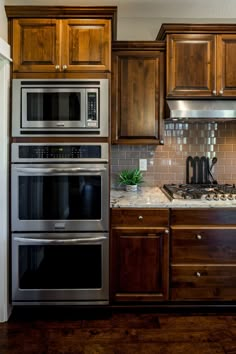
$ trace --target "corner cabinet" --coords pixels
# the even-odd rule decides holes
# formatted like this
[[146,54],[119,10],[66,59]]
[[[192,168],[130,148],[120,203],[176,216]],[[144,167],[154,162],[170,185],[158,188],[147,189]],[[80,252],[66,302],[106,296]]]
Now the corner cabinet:
[[171,266],[170,273],[170,292],[172,301],[222,301],[229,300],[236,301],[236,208],[230,208],[225,209],[219,208],[205,209],[175,209],[171,210],[171,249],[170,262]]
[[123,303],[127,302],[138,303],[163,301],[168,299],[169,277],[169,250],[168,209],[117,209],[113,208],[111,214],[112,229],[111,234],[111,277],[110,281],[111,285],[111,299],[112,303]]
[[113,144],[162,144],[162,132],[163,128],[162,123],[164,111],[164,61],[165,43],[156,41],[146,42],[134,42],[118,41],[113,43],[112,48],[112,82],[111,115],[112,119],[111,123],[112,135],[111,140]]
[[77,73],[98,72],[102,73],[111,71],[112,20],[115,12],[115,8],[110,8],[110,13],[104,8],[104,12],[98,13],[95,8],[85,8],[45,7],[24,7],[25,11],[23,16],[22,7],[7,6],[6,11],[9,19],[10,27],[10,39],[12,46],[13,70],[13,74],[42,73],[49,73],[58,75],[54,77],[66,77],[67,74],[71,75]]
[[232,97],[236,95],[236,64],[235,60],[236,52],[236,25],[231,24],[227,25],[218,25],[212,24],[206,25],[192,24],[163,24],[157,38],[166,39],[167,43],[167,81],[166,94],[168,98],[181,97],[196,97],[215,98]]

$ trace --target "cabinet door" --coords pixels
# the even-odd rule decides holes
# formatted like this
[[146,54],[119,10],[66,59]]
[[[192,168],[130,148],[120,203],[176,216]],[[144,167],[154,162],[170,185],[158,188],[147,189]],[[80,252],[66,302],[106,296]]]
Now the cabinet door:
[[111,272],[112,296],[113,300],[118,302],[133,301],[139,302],[164,300],[168,298],[168,280],[169,276],[168,267],[169,255],[168,251],[169,247],[168,233],[163,229],[139,229],[129,228],[125,229],[119,228],[113,228],[112,233],[112,267]]
[[175,34],[171,35],[168,35],[167,44],[167,96],[171,97],[178,96],[188,97],[195,96],[212,96],[216,95],[216,84],[215,80],[216,70],[216,61],[215,57],[216,39],[216,35],[194,34]]
[[55,72],[57,67],[60,68],[60,33],[59,22],[54,19],[13,19],[13,46],[12,50],[13,62],[13,72]]
[[62,33],[63,48],[62,49],[62,70],[67,71],[111,71],[111,27],[110,20],[90,19],[92,20],[82,19],[74,19],[72,20],[63,20],[62,23],[63,28]]
[[235,59],[236,55],[236,33],[231,35],[218,35],[217,38],[217,94],[220,96],[236,96],[236,63]]
[[148,52],[136,51],[131,52],[127,51],[113,52],[112,62],[113,66],[112,91],[112,143],[137,144],[156,144],[160,143],[161,128],[163,112],[163,82],[164,78],[163,73],[163,53],[152,51]]

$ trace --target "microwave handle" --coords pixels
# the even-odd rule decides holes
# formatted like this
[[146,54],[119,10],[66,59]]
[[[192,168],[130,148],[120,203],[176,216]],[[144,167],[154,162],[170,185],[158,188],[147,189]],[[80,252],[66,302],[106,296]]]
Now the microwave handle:
[[67,173],[86,172],[101,172],[106,170],[106,168],[84,168],[80,167],[72,168],[29,168],[25,167],[27,168],[17,168],[15,169],[19,172],[28,174],[29,173],[41,173],[45,174],[58,173]]
[[101,241],[106,239],[106,237],[100,237],[82,238],[64,239],[58,239],[54,240],[50,239],[38,239],[30,238],[14,237],[14,240],[17,241],[25,243],[31,242],[30,243],[49,244],[60,244],[71,243],[78,244],[92,242],[97,241]]

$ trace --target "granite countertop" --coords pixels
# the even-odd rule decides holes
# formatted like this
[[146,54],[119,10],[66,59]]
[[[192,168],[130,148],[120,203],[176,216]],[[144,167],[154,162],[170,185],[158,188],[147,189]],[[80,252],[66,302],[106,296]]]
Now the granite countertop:
[[170,201],[163,191],[158,187],[140,187],[137,192],[127,192],[124,190],[120,190],[112,189],[110,196],[110,206],[113,208],[177,208],[213,208],[222,207],[220,208],[229,207],[236,207],[236,201],[218,201],[196,200],[176,200]]

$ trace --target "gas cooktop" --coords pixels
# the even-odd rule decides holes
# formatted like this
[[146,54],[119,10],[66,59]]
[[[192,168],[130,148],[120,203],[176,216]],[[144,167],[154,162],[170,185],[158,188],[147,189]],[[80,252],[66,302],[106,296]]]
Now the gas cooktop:
[[229,201],[236,200],[236,188],[235,184],[177,184],[165,184],[162,189],[165,193],[170,199],[198,200],[219,201]]

